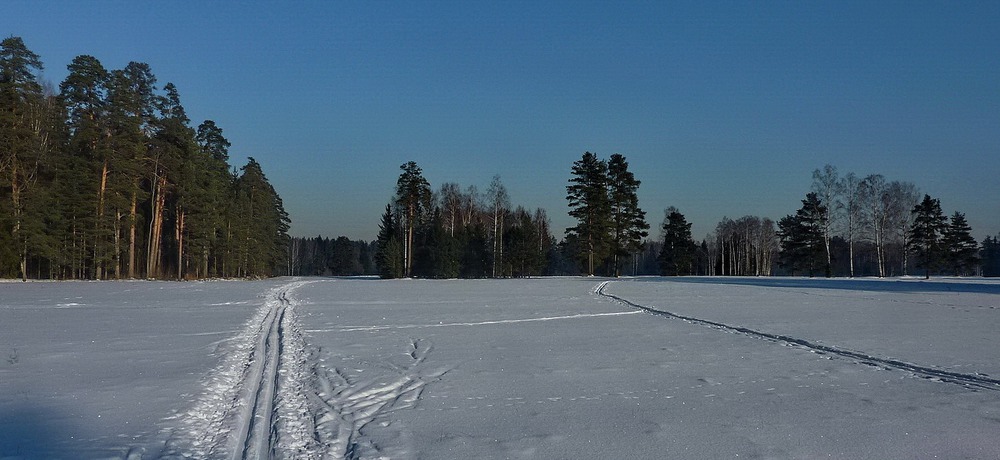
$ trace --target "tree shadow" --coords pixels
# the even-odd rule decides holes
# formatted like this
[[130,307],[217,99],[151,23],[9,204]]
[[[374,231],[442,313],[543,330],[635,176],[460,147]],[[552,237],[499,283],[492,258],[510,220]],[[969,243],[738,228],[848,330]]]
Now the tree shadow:
[[70,458],[74,455],[66,441],[71,432],[64,424],[65,415],[49,409],[25,405],[15,404],[0,413],[0,458],[12,457],[17,458]]

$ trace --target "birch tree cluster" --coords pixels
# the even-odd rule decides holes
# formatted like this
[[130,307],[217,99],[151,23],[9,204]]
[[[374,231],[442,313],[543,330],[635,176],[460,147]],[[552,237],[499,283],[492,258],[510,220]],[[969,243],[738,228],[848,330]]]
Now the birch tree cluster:
[[912,274],[915,269],[922,269],[926,275],[937,273],[965,276],[979,273],[979,249],[963,213],[957,212],[949,219],[942,214],[939,202],[924,194],[923,202],[917,187],[913,183],[888,179],[877,173],[860,178],[853,173],[841,176],[835,166],[828,165],[814,171],[812,187],[798,212],[781,220],[781,266],[791,273],[833,276],[896,276]]
[[122,69],[106,69],[95,56],[79,55],[68,65],[69,75],[55,88],[37,79],[43,63],[17,36],[0,41],[0,277],[79,279],[246,277],[269,276],[284,262],[289,220],[277,193],[267,180],[259,163],[252,159],[238,171],[231,171],[228,159],[229,142],[214,122],[208,119],[194,128],[182,105],[177,87],[168,82],[160,89],[149,65],[133,61]]
[[375,243],[375,265],[381,278],[421,277],[426,278],[480,278],[525,277],[549,274],[548,267],[555,244],[547,214],[543,209],[529,210],[521,206],[512,207],[509,193],[499,177],[495,176],[483,193],[474,184],[464,188],[457,183],[445,182],[435,192],[415,162],[402,164],[393,199],[386,206],[380,222],[378,238]]

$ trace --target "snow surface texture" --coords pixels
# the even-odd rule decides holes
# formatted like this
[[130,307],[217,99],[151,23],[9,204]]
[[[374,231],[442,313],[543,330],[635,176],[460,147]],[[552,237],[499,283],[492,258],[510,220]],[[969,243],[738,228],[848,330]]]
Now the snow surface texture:
[[443,281],[288,278],[258,282],[154,283],[0,283],[0,381],[0,458],[983,458],[1000,458],[1000,346],[1000,283],[990,280],[839,280],[708,278],[602,280],[590,278]]

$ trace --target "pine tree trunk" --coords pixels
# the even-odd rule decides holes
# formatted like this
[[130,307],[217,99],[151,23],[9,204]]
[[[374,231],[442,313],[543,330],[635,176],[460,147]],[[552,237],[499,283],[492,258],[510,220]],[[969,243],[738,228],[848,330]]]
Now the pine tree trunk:
[[177,218],[175,226],[175,236],[177,243],[177,279],[179,280],[183,279],[183,265],[184,235],[184,226],[185,212],[179,208],[177,210]]
[[113,275],[115,279],[121,279],[121,237],[120,233],[121,231],[120,224],[122,216],[120,210],[116,210],[116,215],[114,227],[114,234],[113,238],[114,244],[113,267],[114,273]]
[[129,215],[129,248],[128,271],[128,277],[132,279],[136,278],[136,238],[137,216],[137,192],[133,189],[131,197],[131,201]]
[[18,178],[19,173],[17,160],[13,159],[11,166],[11,193],[14,219],[12,235],[18,248],[19,256],[19,267],[21,280],[26,282],[27,276],[27,259],[26,261],[27,253],[26,242],[21,233],[21,209],[20,184]]
[[166,183],[166,178],[161,176],[157,178],[156,185],[154,189],[153,212],[149,239],[147,267],[147,277],[155,278],[159,277],[162,239],[162,231],[166,196],[164,190]]
[[102,165],[98,195],[98,201],[94,226],[94,243],[93,250],[95,273],[95,278],[99,280],[104,278],[104,265],[105,263],[103,250],[101,242],[103,239],[101,236],[101,230],[103,222],[104,210],[104,193],[105,193],[108,170],[107,160]]

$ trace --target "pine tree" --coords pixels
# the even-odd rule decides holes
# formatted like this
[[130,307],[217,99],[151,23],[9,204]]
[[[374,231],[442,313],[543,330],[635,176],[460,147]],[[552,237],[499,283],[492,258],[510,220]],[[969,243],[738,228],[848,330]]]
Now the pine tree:
[[947,219],[943,214],[939,200],[932,199],[929,195],[925,195],[922,201],[912,209],[913,221],[909,233],[909,241],[908,248],[917,257],[917,266],[924,269],[925,278],[929,278],[931,272],[937,269],[944,260],[945,252],[942,243],[942,238],[947,225]]
[[50,144],[46,138],[50,129],[49,114],[52,109],[35,75],[44,68],[39,56],[28,49],[20,37],[9,37],[0,42],[0,190],[2,217],[0,224],[0,244],[10,249],[9,257],[0,256],[0,264],[9,259],[17,268],[11,271],[0,265],[0,273],[9,271],[15,273],[23,280],[27,278],[28,249],[43,238],[39,231],[44,227],[36,216],[26,212],[34,204],[38,207],[38,198],[45,195],[35,184]]
[[823,227],[826,217],[827,209],[820,201],[816,193],[809,193],[802,202],[802,206],[795,214],[784,217],[778,223],[779,230],[778,234],[781,240],[780,264],[794,273],[805,272],[814,277],[818,269],[823,268],[825,276],[831,276],[831,266],[826,261],[826,254]]
[[665,212],[666,216],[662,225],[663,243],[658,259],[661,274],[668,276],[682,276],[691,274],[697,248],[691,236],[691,223],[687,222],[684,216],[675,207],[670,207]]
[[422,171],[415,162],[411,161],[399,166],[403,171],[397,181],[396,196],[396,204],[401,208],[404,215],[403,225],[404,267],[404,276],[412,276],[414,262],[414,236],[417,225],[421,224],[426,215],[430,211],[432,195],[430,185],[422,175]]
[[195,169],[190,174],[198,184],[189,200],[193,203],[188,226],[189,237],[188,242],[192,259],[196,259],[196,277],[211,276],[211,252],[220,250],[221,246],[219,234],[224,225],[224,210],[226,206],[229,176],[228,149],[231,144],[222,134],[222,130],[211,120],[205,120],[197,129],[196,139],[200,150],[191,163]]
[[637,191],[640,183],[628,169],[628,164],[624,156],[620,154],[613,154],[608,163],[608,182],[611,213],[611,231],[613,266],[613,273],[616,277],[620,275],[621,262],[629,255],[638,252],[642,246],[642,241],[648,234],[649,225],[645,221],[645,212],[640,209],[638,205]]
[[157,123],[155,86],[156,78],[146,63],[131,62],[123,69],[112,72],[109,94],[109,119],[114,155],[118,162],[121,193],[126,204],[124,237],[127,247],[123,253],[126,276],[131,279],[144,275],[141,266],[139,249],[145,216],[141,215],[143,204],[148,198],[148,192],[144,187],[147,165],[151,163],[153,144],[151,140]]
[[289,221],[280,198],[265,176],[259,163],[249,157],[247,165],[241,168],[242,174],[235,180],[235,213],[237,217],[234,223],[238,260],[237,276],[246,277],[272,276],[285,260],[289,238],[287,234]]
[[593,153],[585,152],[582,158],[573,163],[571,183],[567,188],[567,198],[570,208],[569,215],[577,219],[578,225],[566,229],[567,237],[575,237],[579,243],[580,254],[585,264],[587,275],[594,276],[596,266],[602,262],[612,250],[609,237],[612,225],[611,206],[608,195],[608,165]]
[[955,212],[944,230],[942,241],[946,252],[946,260],[953,274],[957,276],[966,276],[974,273],[974,268],[979,265],[979,245],[971,234],[971,228],[967,222],[964,213]]

